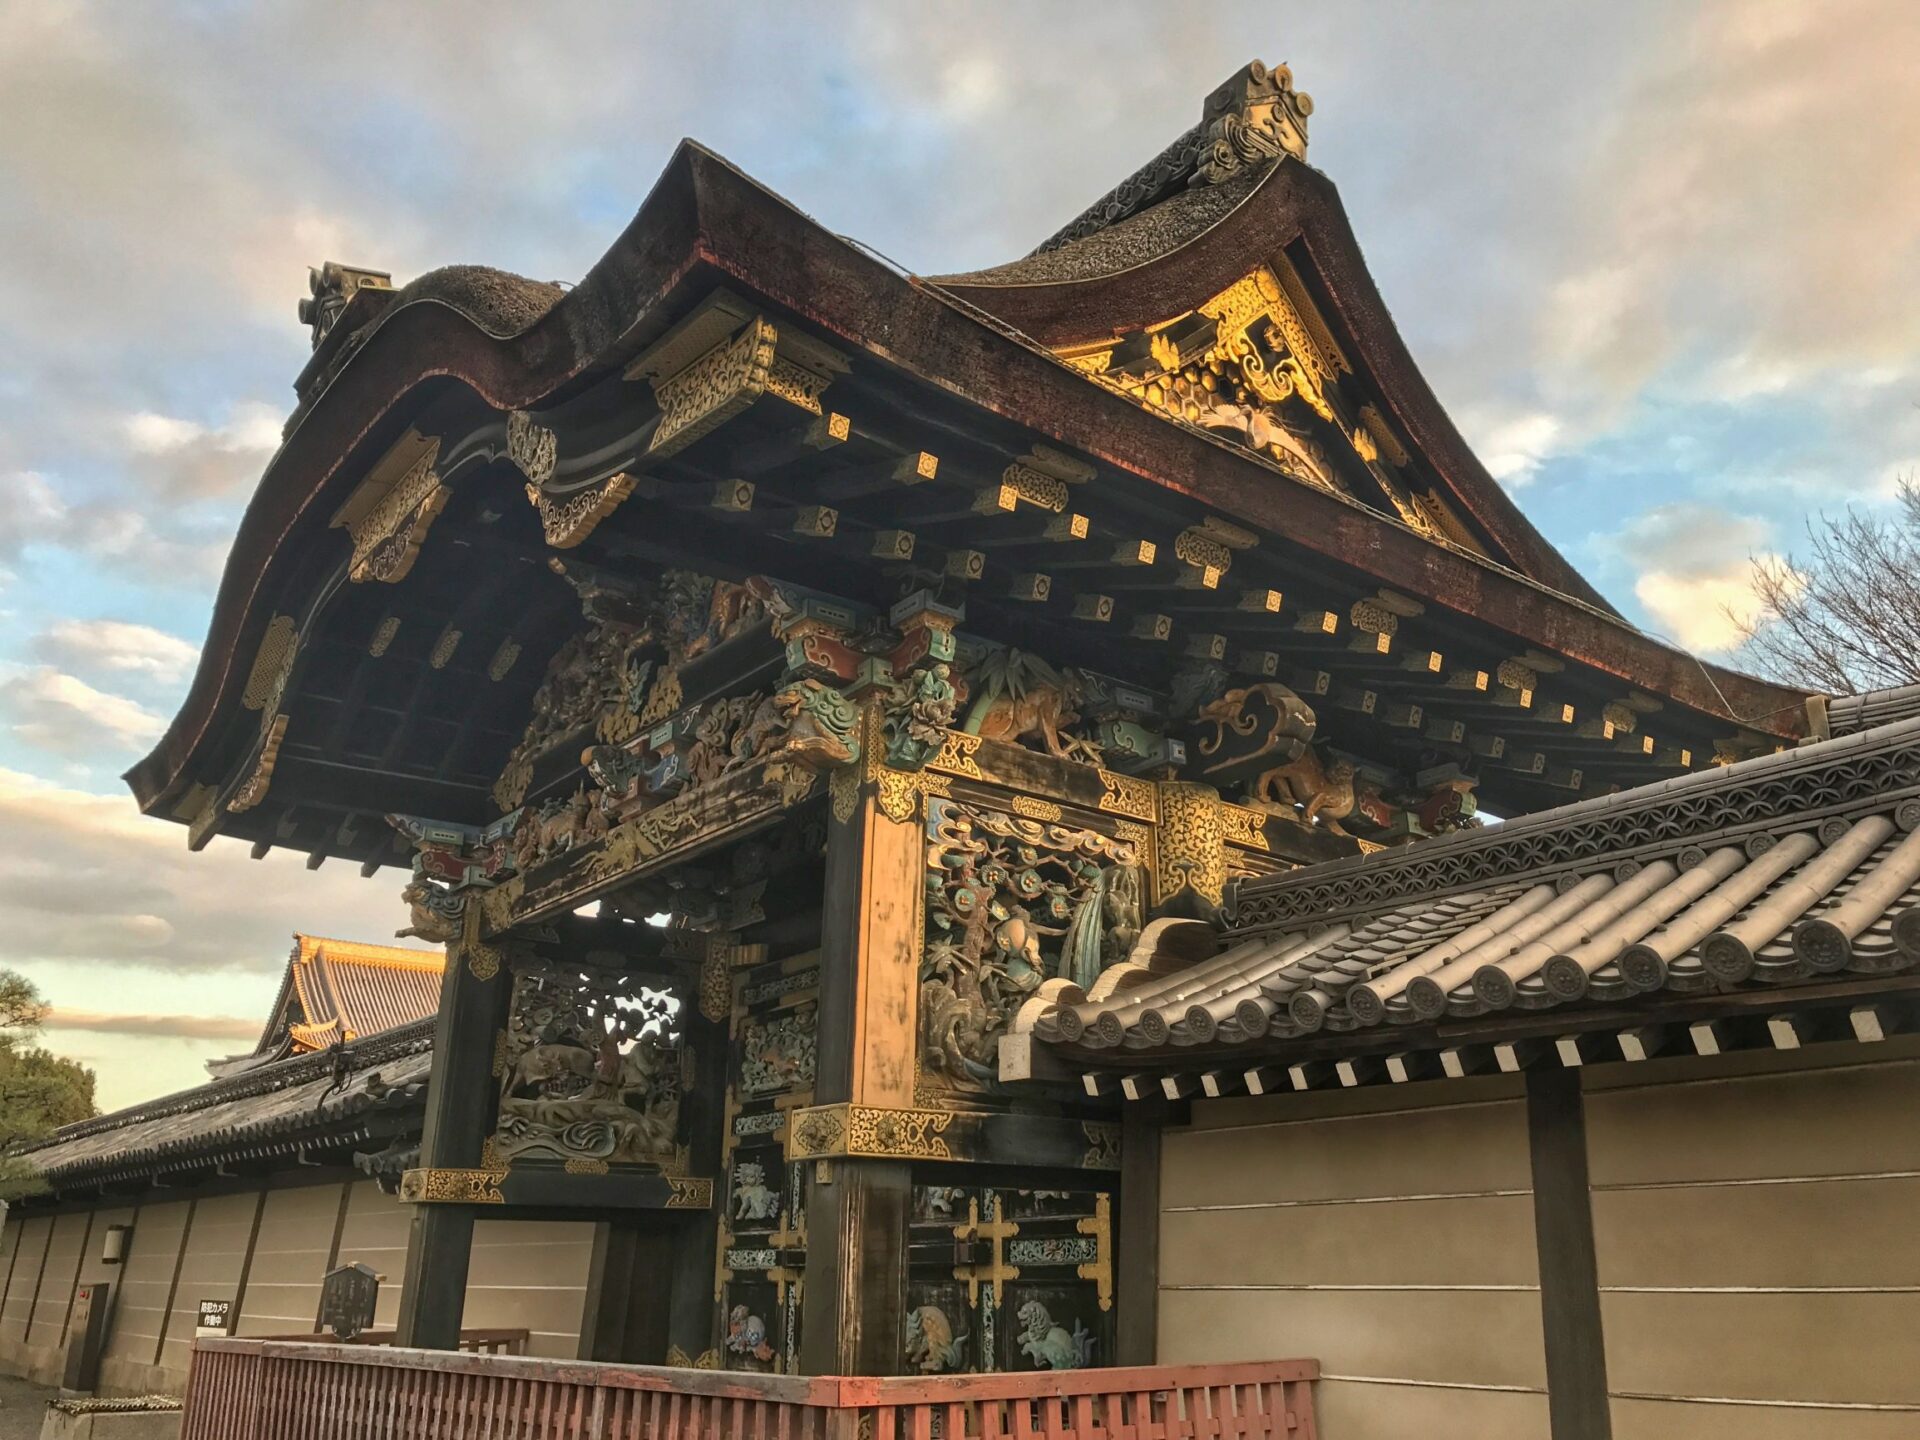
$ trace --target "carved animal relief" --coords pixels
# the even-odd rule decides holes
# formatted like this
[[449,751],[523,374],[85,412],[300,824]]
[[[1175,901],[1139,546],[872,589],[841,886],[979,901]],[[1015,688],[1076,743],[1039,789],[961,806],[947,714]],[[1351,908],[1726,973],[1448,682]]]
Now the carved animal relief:
[[524,1156],[567,1161],[678,1167],[681,1082],[678,1044],[669,1029],[679,1008],[672,996],[643,989],[635,996],[615,990],[613,980],[576,967],[532,965],[516,970],[511,1013],[499,1064],[500,1103],[494,1150],[503,1163]]

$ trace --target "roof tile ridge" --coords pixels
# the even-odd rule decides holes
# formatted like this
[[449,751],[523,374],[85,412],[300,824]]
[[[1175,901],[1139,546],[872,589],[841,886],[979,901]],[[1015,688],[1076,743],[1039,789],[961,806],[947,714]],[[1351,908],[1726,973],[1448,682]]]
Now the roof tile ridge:
[[[1864,776],[1856,792],[1807,812],[1809,818],[1869,806],[1910,790],[1920,794],[1920,715],[1909,719],[1604,796],[1594,797],[1469,832],[1356,857],[1323,862],[1236,885],[1229,924],[1267,928],[1298,922],[1321,911],[1348,908],[1329,899],[1331,891],[1353,887],[1363,880],[1377,902],[1397,904],[1422,892],[1468,888],[1548,870],[1566,862],[1539,858],[1538,843],[1544,836],[1557,836],[1567,850],[1586,838],[1595,859],[1659,842],[1681,845],[1738,828],[1744,832],[1799,815],[1789,810],[1792,780],[1907,747],[1915,749],[1915,765],[1893,771],[1908,783],[1872,783]],[[1727,805],[1715,816],[1711,800],[1750,785],[1781,788],[1771,804],[1758,794],[1753,807],[1737,820],[1727,818]],[[1616,834],[1634,821],[1644,838]],[[1602,830],[1616,832],[1611,844],[1597,844]],[[1311,897],[1323,903],[1309,907],[1290,902]],[[1509,852],[1510,864],[1497,863],[1500,853]]]
[[[280,1058],[260,1067],[66,1126],[17,1153],[28,1154],[43,1148],[149,1120],[186,1113],[287,1088],[326,1073],[331,1067],[331,1047]],[[357,1072],[431,1047],[434,1017],[426,1017],[366,1038],[357,1049],[354,1068]]]

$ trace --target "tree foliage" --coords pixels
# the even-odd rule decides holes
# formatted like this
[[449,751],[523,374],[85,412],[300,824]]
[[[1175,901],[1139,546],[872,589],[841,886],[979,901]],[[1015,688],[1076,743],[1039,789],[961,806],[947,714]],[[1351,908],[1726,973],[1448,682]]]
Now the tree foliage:
[[33,1169],[10,1151],[44,1138],[61,1126],[95,1116],[95,1075],[90,1068],[52,1053],[35,1043],[50,1010],[33,984],[18,973],[0,969],[0,1198],[27,1193],[38,1184]]
[[1809,523],[1805,555],[1755,561],[1752,583],[1760,604],[1755,618],[1739,622],[1746,638],[1739,659],[1774,679],[1834,694],[1920,683],[1920,487],[1910,480],[1900,484],[1898,507],[1890,517],[1849,507],[1840,515]]

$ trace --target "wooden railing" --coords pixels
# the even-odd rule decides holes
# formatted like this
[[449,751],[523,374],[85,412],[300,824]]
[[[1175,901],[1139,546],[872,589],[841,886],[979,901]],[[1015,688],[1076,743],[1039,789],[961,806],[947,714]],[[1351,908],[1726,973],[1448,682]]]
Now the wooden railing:
[[1310,1360],[912,1378],[796,1377],[302,1342],[212,1338],[194,1341],[181,1440],[1316,1440],[1311,1389],[1319,1364]]

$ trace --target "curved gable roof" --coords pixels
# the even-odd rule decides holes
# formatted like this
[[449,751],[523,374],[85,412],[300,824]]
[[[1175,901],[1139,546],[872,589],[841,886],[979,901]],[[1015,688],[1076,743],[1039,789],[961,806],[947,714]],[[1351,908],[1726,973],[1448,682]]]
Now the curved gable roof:
[[1000,267],[937,278],[931,283],[1022,332],[1050,350],[1071,350],[1136,332],[1193,311],[1262,265],[1298,275],[1357,372],[1349,382],[1379,409],[1488,540],[1493,557],[1536,582],[1611,613],[1613,609],[1530,522],[1471,450],[1419,370],[1373,280],[1333,183],[1305,162],[1282,156],[1263,170],[1221,185],[1194,187],[1123,220]]

